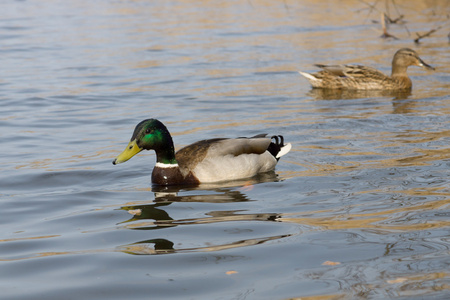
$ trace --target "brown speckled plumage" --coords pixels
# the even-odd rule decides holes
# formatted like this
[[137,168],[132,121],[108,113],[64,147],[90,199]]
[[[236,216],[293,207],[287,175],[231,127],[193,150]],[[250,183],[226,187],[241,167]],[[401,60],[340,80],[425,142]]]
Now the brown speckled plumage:
[[365,90],[396,90],[411,89],[412,83],[410,79],[407,75],[407,68],[412,65],[419,66],[429,69],[435,69],[422,61],[415,51],[407,48],[402,48],[395,53],[392,63],[392,72],[390,77],[381,72],[373,68],[361,65],[326,65],[316,64],[316,66],[324,70],[311,74],[303,72],[298,72],[308,79],[313,88],[334,89]]

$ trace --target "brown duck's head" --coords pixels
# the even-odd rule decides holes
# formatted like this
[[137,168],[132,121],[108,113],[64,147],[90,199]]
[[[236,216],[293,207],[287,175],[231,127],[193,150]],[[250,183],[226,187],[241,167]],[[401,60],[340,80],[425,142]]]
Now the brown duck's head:
[[406,71],[407,67],[412,66],[419,66],[424,68],[425,69],[435,70],[435,68],[429,65],[422,60],[414,50],[407,48],[402,48],[395,53],[392,63],[393,73],[397,70],[398,71]]

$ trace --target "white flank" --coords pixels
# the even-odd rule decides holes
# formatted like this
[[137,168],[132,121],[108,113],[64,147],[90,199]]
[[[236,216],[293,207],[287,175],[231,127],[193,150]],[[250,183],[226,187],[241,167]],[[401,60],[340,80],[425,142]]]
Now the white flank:
[[291,143],[287,143],[289,144],[286,144],[281,148],[279,152],[276,156],[276,158],[279,158],[286,154],[290,151],[292,147]]
[[252,177],[259,173],[262,173],[270,171],[274,169],[277,162],[277,160],[267,151],[262,154],[244,154],[236,156],[232,155],[227,155],[220,157],[215,157],[211,159],[206,159],[199,163],[193,171],[194,175],[203,183],[209,183],[214,182],[235,180]]
[[158,162],[155,165],[155,167],[164,168],[172,168],[179,167],[179,165],[177,164],[166,164]]

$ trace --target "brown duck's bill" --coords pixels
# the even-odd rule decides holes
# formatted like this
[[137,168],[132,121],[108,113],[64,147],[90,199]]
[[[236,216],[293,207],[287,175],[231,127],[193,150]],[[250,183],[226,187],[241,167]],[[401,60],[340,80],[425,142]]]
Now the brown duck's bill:
[[121,163],[125,162],[131,158],[135,155],[143,150],[137,144],[135,139],[128,144],[124,151],[115,158],[112,163],[115,165]]
[[419,57],[419,62],[420,64],[418,65],[426,69],[435,70],[435,68],[431,66],[426,63],[421,59]]

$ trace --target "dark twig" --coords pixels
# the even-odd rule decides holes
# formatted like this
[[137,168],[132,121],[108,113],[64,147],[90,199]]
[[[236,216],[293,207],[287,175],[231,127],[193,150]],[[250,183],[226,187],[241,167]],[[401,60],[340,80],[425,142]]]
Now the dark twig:
[[383,33],[381,36],[383,38],[392,38],[398,40],[398,38],[392,35],[387,32],[386,22],[385,18],[386,16],[383,12],[381,15],[381,22]]
[[441,28],[443,26],[440,26],[434,29],[432,29],[426,33],[422,35],[421,35],[418,33],[415,34],[418,36],[415,40],[414,38],[414,42],[418,44],[422,38],[428,37],[429,36]]
[[403,20],[404,16],[405,15],[400,15],[399,17],[395,19],[391,19],[388,15],[384,16],[386,17],[388,22],[391,24],[396,24]]

